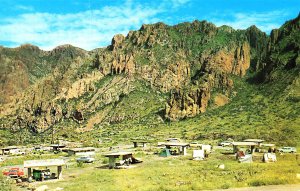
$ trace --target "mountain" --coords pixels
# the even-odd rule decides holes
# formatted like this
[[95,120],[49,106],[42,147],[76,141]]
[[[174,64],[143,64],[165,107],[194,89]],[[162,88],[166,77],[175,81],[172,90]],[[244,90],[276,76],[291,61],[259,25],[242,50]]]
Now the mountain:
[[1,79],[1,89],[0,93],[1,97],[0,104],[9,103],[14,95],[23,91],[31,85],[35,83],[40,79],[44,77],[53,72],[56,67],[60,72],[63,72],[64,68],[57,68],[60,67],[66,67],[69,63],[75,57],[84,55],[86,51],[70,46],[70,45],[58,47],[52,51],[41,51],[38,47],[31,45],[27,44],[21,46],[17,48],[6,48],[0,47]]
[[[205,21],[197,21],[170,26],[160,23],[144,25],[137,31],[130,31],[126,37],[120,34],[114,36],[110,46],[93,50],[89,52],[69,45],[60,46],[51,51],[43,51],[33,45],[26,45],[16,48],[0,48],[1,86],[0,114],[2,130],[8,137],[23,134],[21,142],[39,141],[30,139],[32,136],[49,135],[57,131],[57,136],[76,137],[78,133],[101,129],[106,129],[102,136],[114,136],[118,130],[110,128],[125,125],[129,131],[135,131],[133,126],[154,126],[165,127],[167,123],[180,124],[186,124],[193,120],[192,128],[205,123],[202,118],[209,120],[213,119],[219,111],[224,111],[229,117],[232,113],[232,105],[236,109],[257,99],[270,103],[270,107],[280,108],[283,116],[279,118],[285,123],[292,122],[298,124],[300,111],[299,102],[300,98],[299,57],[299,25],[300,15],[293,20],[287,22],[281,27],[272,31],[270,36],[261,31],[257,27],[252,26],[245,30],[235,30],[228,26],[217,27],[213,24]],[[248,108],[250,115],[262,106],[256,102]],[[272,112],[266,109],[266,116],[260,120],[268,119],[268,115]],[[10,144],[8,139],[1,144]],[[245,116],[237,115],[241,120]],[[230,132],[227,136],[235,136]],[[213,132],[218,129],[210,128]],[[140,129],[141,136],[144,129]],[[290,130],[296,131],[293,126]],[[280,137],[273,140],[279,141]],[[189,127],[185,131],[191,131]]]

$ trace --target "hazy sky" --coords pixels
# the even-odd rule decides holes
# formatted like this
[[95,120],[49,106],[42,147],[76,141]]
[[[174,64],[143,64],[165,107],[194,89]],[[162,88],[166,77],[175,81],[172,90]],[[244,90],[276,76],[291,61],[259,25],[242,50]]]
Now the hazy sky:
[[172,25],[186,21],[190,22],[197,19],[210,21],[219,26],[224,24],[229,25],[236,29],[244,29],[252,25],[255,25],[262,30],[269,33],[271,29],[280,27],[287,20],[294,18],[299,14],[300,8],[300,0],[0,0],[0,45],[11,47],[15,47],[25,43],[30,43],[36,45],[45,50],[49,50],[59,45],[66,44],[71,44],[88,50],[109,45],[114,34],[121,33],[125,35],[131,30],[138,30],[144,23],[148,24],[161,21],[167,24]]

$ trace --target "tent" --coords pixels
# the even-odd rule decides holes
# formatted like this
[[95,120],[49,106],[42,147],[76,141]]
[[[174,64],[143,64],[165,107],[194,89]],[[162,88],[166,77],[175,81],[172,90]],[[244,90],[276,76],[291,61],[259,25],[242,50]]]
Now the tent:
[[205,156],[203,155],[205,154],[204,150],[193,150],[193,160],[204,160]]
[[159,153],[160,158],[161,157],[166,157],[171,156],[170,151],[169,149],[165,148]]
[[207,153],[211,153],[212,147],[211,145],[204,145],[204,143],[201,147],[203,151],[204,149],[206,152]]
[[263,158],[263,162],[276,162],[277,160],[275,153],[264,153]]
[[253,154],[248,154],[243,157],[239,158],[239,162],[244,163],[252,163],[253,162],[252,155]]

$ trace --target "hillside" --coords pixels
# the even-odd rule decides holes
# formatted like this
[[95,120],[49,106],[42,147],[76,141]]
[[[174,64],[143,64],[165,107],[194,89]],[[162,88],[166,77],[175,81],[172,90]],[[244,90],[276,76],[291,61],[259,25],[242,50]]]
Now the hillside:
[[0,144],[14,144],[11,140],[16,140],[18,144],[54,140],[59,137],[93,141],[99,138],[109,137],[118,140],[126,141],[132,137],[163,138],[167,136],[178,136],[185,139],[214,140],[233,138],[237,140],[248,137],[260,137],[272,142],[287,143],[291,145],[299,145],[300,105],[300,48],[300,15],[293,20],[286,22],[281,28],[272,30],[270,37],[253,25],[246,30],[236,30],[227,26],[218,27],[205,21],[197,21],[170,26],[160,23],[144,25],[137,31],[130,31],[127,36],[115,35],[110,46],[88,52],[69,45],[58,47],[51,51],[43,51],[33,45],[26,45],[13,49],[0,47],[1,97],[0,123],[2,127],[0,133],[5,137]]

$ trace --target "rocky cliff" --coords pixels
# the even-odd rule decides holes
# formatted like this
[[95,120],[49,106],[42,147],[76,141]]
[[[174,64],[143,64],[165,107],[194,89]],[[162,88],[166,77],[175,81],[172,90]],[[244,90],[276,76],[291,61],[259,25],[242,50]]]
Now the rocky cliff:
[[[88,52],[78,48],[67,45],[58,47],[51,51],[43,51],[33,45],[26,45],[12,49],[0,47],[1,85],[1,108],[0,113],[2,126],[7,127],[28,129],[33,133],[44,132],[54,127],[63,128],[65,123],[81,131],[90,130],[96,127],[127,121],[149,121],[178,120],[195,116],[206,111],[209,107],[214,108],[228,103],[236,95],[235,86],[235,79],[245,78],[250,71],[251,81],[259,83],[277,79],[278,69],[293,70],[296,74],[299,69],[299,17],[294,20],[288,22],[279,29],[273,30],[270,36],[266,35],[253,25],[246,30],[235,30],[227,26],[217,27],[213,24],[205,21],[197,21],[170,26],[160,23],[149,25],[143,25],[138,31],[131,31],[125,36],[119,34],[114,36],[110,46]],[[298,88],[298,78],[291,77],[291,83]]]
[[210,96],[211,91],[215,88],[221,88],[229,96],[233,83],[227,75],[231,74],[243,77],[250,65],[250,47],[245,34],[240,34],[232,29],[224,27],[218,28],[211,23],[195,21],[192,23],[184,23],[171,27],[162,23],[158,23],[153,25],[143,25],[139,31],[132,31],[125,37],[121,35],[117,35],[113,38],[111,46],[101,56],[97,56],[98,69],[106,74],[123,74],[133,75],[149,82],[151,86],[163,92],[169,92],[172,94],[166,106],[165,117],[175,120],[177,119],[194,116],[206,110]]
[[31,85],[35,84],[41,79],[54,72],[61,74],[63,74],[66,69],[71,62],[78,57],[83,57],[87,53],[84,50],[67,45],[58,47],[51,51],[45,51],[41,50],[37,47],[32,45],[27,44],[21,46],[17,48],[6,48],[0,47],[0,77],[1,81],[0,88],[0,104],[4,104],[13,101],[14,98],[18,97],[17,94],[19,94],[25,90]]

